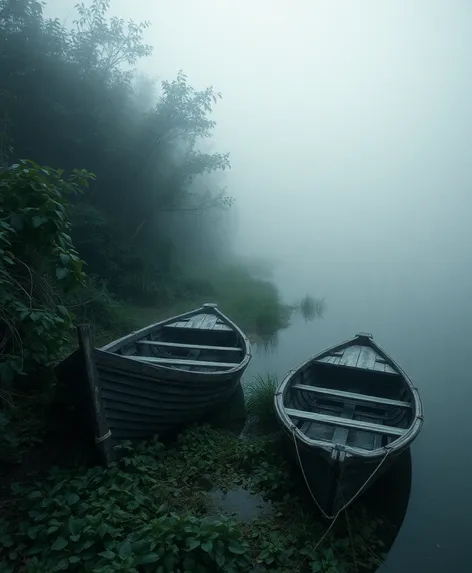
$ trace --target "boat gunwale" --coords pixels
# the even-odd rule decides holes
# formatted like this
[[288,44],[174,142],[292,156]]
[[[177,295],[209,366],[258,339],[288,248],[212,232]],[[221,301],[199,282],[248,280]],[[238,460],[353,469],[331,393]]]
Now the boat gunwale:
[[[374,342],[373,337],[369,339],[365,346],[370,346],[382,356],[390,365],[394,367],[403,379],[412,395],[413,419],[403,435],[390,443],[374,450],[366,450],[356,447],[345,445],[340,446],[329,441],[309,438],[306,434],[296,427],[292,420],[285,411],[284,398],[295,375],[300,372],[303,368],[336,350],[351,346],[360,339],[367,339],[361,335],[357,335],[353,338],[324,350],[311,357],[289,371],[279,386],[274,397],[274,402],[276,413],[285,430],[300,441],[310,447],[314,447],[328,451],[336,449],[352,456],[367,458],[379,458],[385,455],[385,451],[392,450],[397,451],[408,447],[420,432],[423,424],[423,407],[419,393],[409,377],[399,364]],[[344,368],[344,365],[331,364],[333,368],[337,367]],[[384,372],[382,374],[389,374]]]
[[191,374],[194,377],[202,376],[209,377],[222,374],[226,375],[235,373],[242,369],[246,368],[252,356],[250,341],[238,325],[221,312],[216,305],[209,303],[205,303],[199,308],[165,319],[142,328],[107,344],[95,350],[121,358],[138,362],[137,360],[133,360],[133,356],[128,356],[116,354],[116,350],[128,343],[132,343],[140,340],[154,330],[165,326],[182,318],[188,318],[200,314],[214,314],[221,319],[237,333],[241,338],[242,342],[241,349],[245,354],[241,361],[235,367],[217,370],[205,371],[191,370],[141,361],[140,362],[158,371],[169,373],[176,373],[179,379],[179,373]]

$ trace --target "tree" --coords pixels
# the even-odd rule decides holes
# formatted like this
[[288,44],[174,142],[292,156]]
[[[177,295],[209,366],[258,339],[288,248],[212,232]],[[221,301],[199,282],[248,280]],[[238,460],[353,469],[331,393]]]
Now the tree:
[[[230,206],[233,200],[226,196],[224,187],[215,185],[209,175],[226,170],[230,166],[228,154],[201,150],[201,142],[209,139],[215,126],[211,116],[212,108],[222,96],[211,87],[196,91],[181,71],[174,80],[162,82],[158,98],[153,105],[139,103],[153,94],[150,80],[134,75],[134,65],[152,52],[142,39],[148,24],[107,17],[110,0],[94,0],[89,8],[80,3],[74,30],[68,31],[55,19],[44,18],[41,5],[33,0],[0,0],[0,113],[10,121],[8,137],[14,142],[15,158],[32,157],[39,162],[70,172],[78,162],[97,175],[87,192],[72,199],[72,235],[77,248],[95,274],[109,281],[110,287],[125,292],[125,282],[158,292],[157,286],[172,279],[179,253],[168,245],[184,243],[175,239],[176,233],[188,234],[183,225],[164,225],[163,221],[172,213],[198,214]],[[186,224],[196,232],[198,227]]]

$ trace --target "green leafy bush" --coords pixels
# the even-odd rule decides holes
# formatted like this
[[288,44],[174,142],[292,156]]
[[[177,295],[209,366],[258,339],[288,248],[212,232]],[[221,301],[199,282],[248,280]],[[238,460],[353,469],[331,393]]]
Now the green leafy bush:
[[1,341],[0,370],[0,388],[5,389],[11,385],[16,375],[27,373],[36,365],[47,366],[53,362],[66,340],[66,333],[71,325],[71,315],[62,303],[61,295],[84,282],[83,264],[73,246],[69,233],[70,229],[68,199],[72,195],[80,192],[92,176],[84,171],[74,171],[67,180],[62,178],[63,171],[42,167],[31,161],[22,161],[0,173],[0,337]]
[[[171,447],[166,448],[156,439],[133,448],[128,442],[121,445],[121,458],[107,469],[98,467],[87,470],[52,470],[47,478],[28,485],[13,484],[11,498],[0,502],[0,569],[1,573],[58,571],[112,573],[123,571],[139,573],[154,572],[245,573],[258,565],[278,573],[320,572],[325,573],[354,573],[358,567],[371,568],[379,563],[372,548],[380,547],[375,538],[378,523],[361,512],[353,512],[350,517],[352,537],[340,522],[331,530],[322,546],[316,547],[327,527],[302,495],[302,482],[298,473],[291,474],[281,454],[282,449],[277,435],[245,439],[204,426],[186,430]],[[229,488],[239,484],[270,499],[272,510],[269,516],[249,522],[239,523],[224,516],[211,518],[206,516],[205,495],[197,486],[203,474],[208,476],[215,487]]]
[[189,571],[244,570],[249,561],[247,543],[242,538],[239,526],[235,523],[224,519],[215,521],[170,511],[168,506],[169,490],[156,476],[163,472],[162,445],[156,440],[134,451],[125,444],[123,458],[107,470],[96,468],[77,474],[62,470],[54,470],[46,480],[26,487],[17,484],[13,486],[14,500],[23,519],[15,524],[11,521],[0,522],[0,562],[4,562],[2,571],[14,571],[19,562],[28,562],[26,571],[90,571],[103,573],[121,571]]

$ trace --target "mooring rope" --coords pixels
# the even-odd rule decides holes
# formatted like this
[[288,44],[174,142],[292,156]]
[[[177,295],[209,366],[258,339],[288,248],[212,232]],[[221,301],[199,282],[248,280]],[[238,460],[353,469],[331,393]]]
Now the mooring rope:
[[295,432],[296,430],[296,426],[292,424],[292,433],[293,437],[298,460],[304,479],[310,494],[315,503],[322,514],[327,519],[332,520],[332,522],[325,533],[316,545],[315,549],[319,546],[330,530],[339,516],[360,494],[374,476],[379,470],[387,458],[390,452],[389,448],[385,445],[385,454],[377,466],[367,479],[354,495],[352,496],[350,500],[343,505],[334,515],[328,515],[323,509],[317,500],[311,489],[310,485],[304,470],[299,450]]

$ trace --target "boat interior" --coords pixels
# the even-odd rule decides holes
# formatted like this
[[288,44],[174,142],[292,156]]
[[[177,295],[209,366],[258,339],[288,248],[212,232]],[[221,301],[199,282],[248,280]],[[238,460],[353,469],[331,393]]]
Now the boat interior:
[[172,322],[165,323],[150,330],[141,338],[123,344],[114,350],[115,353],[148,363],[157,364],[184,370],[209,372],[230,369],[236,367],[244,359],[246,347],[242,338],[237,331],[228,324],[217,314],[202,312],[188,317],[178,317]]
[[[371,363],[369,367],[336,362],[330,360],[333,353],[308,364],[294,375],[284,395],[284,409],[294,423],[308,438],[365,450],[375,450],[388,444],[402,436],[411,424],[413,417],[413,396],[404,378],[389,361],[378,355]],[[342,356],[338,351],[337,357]],[[374,351],[370,347],[371,355]]]

